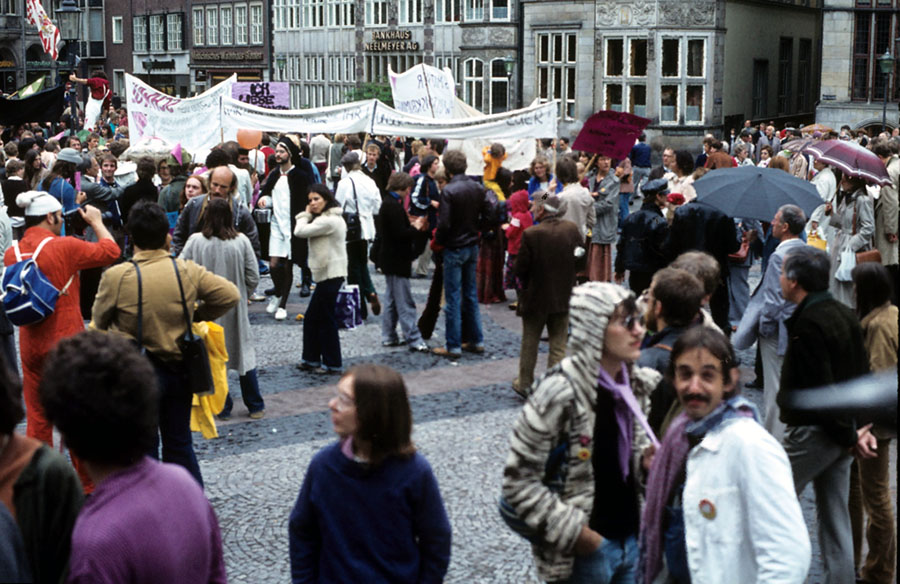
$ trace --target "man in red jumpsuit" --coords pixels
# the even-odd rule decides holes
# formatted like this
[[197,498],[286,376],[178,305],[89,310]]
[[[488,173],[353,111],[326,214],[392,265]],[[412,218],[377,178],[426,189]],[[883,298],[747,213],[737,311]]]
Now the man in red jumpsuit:
[[[26,230],[18,246],[23,259],[29,258],[42,241],[49,238],[38,256],[37,263],[43,274],[61,293],[52,314],[40,322],[20,327],[20,347],[23,377],[23,390],[27,413],[26,434],[53,446],[52,426],[46,419],[39,399],[38,388],[45,358],[60,339],[72,336],[84,329],[79,296],[80,284],[78,274],[79,270],[110,265],[120,256],[120,249],[103,223],[100,211],[92,206],[77,209],[85,221],[95,230],[99,240],[95,244],[72,237],[60,237],[63,221],[61,204],[55,197],[45,192],[27,191],[17,196],[16,204],[24,209]],[[17,262],[15,249],[11,246],[5,253],[4,262],[7,266]]]

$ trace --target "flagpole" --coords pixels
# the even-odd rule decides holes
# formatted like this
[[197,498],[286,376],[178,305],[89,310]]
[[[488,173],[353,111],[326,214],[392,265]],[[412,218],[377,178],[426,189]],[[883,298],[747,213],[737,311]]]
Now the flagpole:
[[427,79],[427,71],[423,62],[421,65],[423,73],[423,78],[427,96],[428,96],[429,106],[431,110],[432,118],[436,118],[435,117],[433,106]]

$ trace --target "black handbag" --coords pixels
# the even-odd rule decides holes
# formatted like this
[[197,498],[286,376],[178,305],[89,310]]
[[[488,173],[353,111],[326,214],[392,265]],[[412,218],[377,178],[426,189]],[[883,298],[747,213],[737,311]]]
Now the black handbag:
[[[185,332],[176,342],[182,354],[181,368],[187,378],[188,386],[193,394],[201,396],[213,395],[215,391],[207,349],[204,340],[193,333],[190,318],[188,314],[181,280],[175,259],[171,258],[178,282],[186,328]],[[137,342],[142,353],[147,355],[154,363],[165,364],[144,348],[142,330],[142,282],[141,273],[136,262],[132,261],[136,271],[138,280],[138,325]]]
[[344,209],[342,215],[346,225],[346,241],[349,242],[358,241],[362,239],[362,229],[357,195],[355,185],[355,183],[348,177],[351,183],[353,190],[353,196],[356,212],[349,212]]

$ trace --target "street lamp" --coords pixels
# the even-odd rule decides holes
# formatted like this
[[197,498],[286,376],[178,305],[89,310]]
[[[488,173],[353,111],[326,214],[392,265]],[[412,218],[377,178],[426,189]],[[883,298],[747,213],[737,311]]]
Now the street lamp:
[[511,92],[512,91],[511,84],[511,80],[515,65],[515,59],[511,57],[507,57],[503,59],[505,72],[507,79],[507,105],[506,112],[515,109],[512,107]]
[[278,71],[278,81],[285,81],[285,75],[286,57],[283,55],[278,55],[276,58],[276,67]]
[[890,77],[894,67],[894,58],[890,51],[889,47],[882,56],[877,59],[881,73],[885,75],[883,94],[884,92],[883,118],[882,123],[882,132],[885,132],[886,128],[886,112],[888,92]]
[[[76,0],[62,0],[59,8],[55,11],[59,25],[60,35],[65,42],[71,70],[73,74],[75,73],[77,54],[77,44],[81,31],[81,20],[83,11],[78,5]],[[74,130],[78,130],[78,123],[76,97],[76,86],[73,82],[70,86],[70,104]]]

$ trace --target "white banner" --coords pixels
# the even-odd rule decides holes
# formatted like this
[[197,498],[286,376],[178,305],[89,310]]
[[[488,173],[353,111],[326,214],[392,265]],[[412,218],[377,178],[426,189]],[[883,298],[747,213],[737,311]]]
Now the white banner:
[[345,133],[366,132],[370,127],[376,100],[368,100],[314,109],[294,110],[272,110],[248,104],[230,97],[223,97],[222,102],[222,124],[225,140],[234,139],[238,129],[248,129],[275,132],[320,133]]
[[438,120],[404,113],[379,102],[376,107],[371,131],[372,135],[403,136],[412,136],[425,138],[465,139],[476,138],[499,139],[536,138],[554,138],[557,134],[557,121],[558,103],[551,102],[505,113],[461,119]]
[[424,117],[429,117],[437,119],[448,119],[454,117],[455,85],[451,72],[447,67],[443,70],[422,63],[400,74],[393,72],[389,67],[388,72],[391,85],[394,107],[397,111]]
[[196,97],[183,99],[160,92],[126,72],[125,76],[130,143],[134,144],[146,137],[156,137],[174,145],[179,143],[191,153],[208,149],[222,141],[220,130],[220,97],[231,95],[231,87],[236,79],[236,75],[218,84]]

